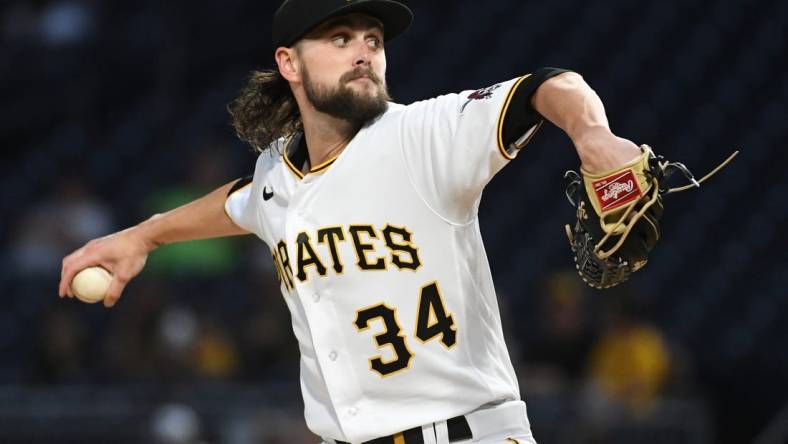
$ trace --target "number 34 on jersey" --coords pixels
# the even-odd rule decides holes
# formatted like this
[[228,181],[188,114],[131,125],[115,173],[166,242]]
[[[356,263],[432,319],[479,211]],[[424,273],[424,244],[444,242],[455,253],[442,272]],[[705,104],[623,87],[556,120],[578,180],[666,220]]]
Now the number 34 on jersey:
[[[384,303],[380,303],[358,311],[354,323],[359,332],[363,332],[369,329],[372,321],[378,320],[382,322],[385,330],[373,336],[378,348],[389,347],[393,350],[394,358],[385,361],[381,355],[374,356],[369,359],[370,369],[378,373],[382,376],[388,376],[408,368],[413,358],[413,354],[408,346],[408,339],[402,332],[402,328],[396,313],[396,308]],[[456,327],[453,317],[446,309],[437,282],[433,282],[421,288],[415,330],[415,338],[423,344],[437,339],[447,349],[452,348],[456,343]]]

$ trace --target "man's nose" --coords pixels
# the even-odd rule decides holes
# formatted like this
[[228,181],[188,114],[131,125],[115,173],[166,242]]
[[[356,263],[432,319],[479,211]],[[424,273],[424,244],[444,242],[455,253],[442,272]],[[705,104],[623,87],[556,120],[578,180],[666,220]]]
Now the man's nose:
[[367,46],[366,42],[362,42],[356,56],[355,65],[358,66],[368,66],[371,64],[372,54],[372,50]]

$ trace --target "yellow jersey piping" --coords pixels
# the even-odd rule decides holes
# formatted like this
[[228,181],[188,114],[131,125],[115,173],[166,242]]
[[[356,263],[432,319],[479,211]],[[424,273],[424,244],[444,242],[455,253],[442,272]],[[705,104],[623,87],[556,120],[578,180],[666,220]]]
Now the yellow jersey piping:
[[311,174],[314,173],[318,173],[324,171],[334,163],[338,157],[338,155],[322,163],[321,164],[310,169],[309,173]]
[[510,155],[506,150],[506,147],[504,146],[502,137],[503,125],[505,117],[514,94],[523,81],[532,75],[529,74],[522,77],[514,84],[510,90],[499,115],[497,129],[497,142],[500,153],[508,160],[512,160],[516,157]]
[[[331,166],[337,159],[339,155],[337,155],[330,159],[311,169],[307,174],[314,174],[323,172]],[[283,156],[285,163],[288,167],[299,179],[303,179],[305,176],[305,174],[295,167],[286,152]]]
[[284,153],[283,154],[283,158],[285,163],[291,171],[292,172],[299,178],[297,179],[302,179],[304,178],[304,174],[297,168],[293,165],[288,156],[286,152]]

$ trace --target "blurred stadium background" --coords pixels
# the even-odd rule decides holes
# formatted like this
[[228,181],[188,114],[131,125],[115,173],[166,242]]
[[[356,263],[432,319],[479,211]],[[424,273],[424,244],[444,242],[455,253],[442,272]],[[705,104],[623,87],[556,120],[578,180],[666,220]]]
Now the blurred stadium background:
[[[574,217],[564,198],[562,173],[579,162],[567,138],[557,128],[549,127],[487,189],[480,217],[504,315],[504,326],[539,443],[788,443],[788,224],[786,33],[788,2],[775,0],[634,2],[565,0],[560,2],[439,0],[409,3],[417,15],[412,31],[388,46],[389,84],[396,100],[404,103],[441,94],[486,86],[548,65],[578,70],[604,99],[614,131],[687,165],[700,176],[740,146],[744,154],[701,190],[669,197],[663,240],[648,266],[624,287],[608,292],[588,291],[574,274],[562,225]],[[87,240],[125,227],[197,196],[253,169],[254,154],[234,138],[225,109],[252,70],[272,65],[269,20],[280,1],[5,0],[1,3],[0,130],[2,145],[0,309],[0,443],[314,443],[319,440],[304,429],[297,371],[298,353],[266,246],[251,237],[162,247],[113,311],[56,298],[60,258]]]

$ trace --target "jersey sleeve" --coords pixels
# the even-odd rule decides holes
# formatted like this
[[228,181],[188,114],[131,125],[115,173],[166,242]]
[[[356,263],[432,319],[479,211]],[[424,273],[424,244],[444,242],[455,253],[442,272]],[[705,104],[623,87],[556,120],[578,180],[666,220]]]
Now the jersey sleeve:
[[254,224],[256,208],[255,207],[255,199],[251,199],[252,185],[252,175],[237,181],[231,189],[225,201],[225,211],[230,218],[236,225],[250,232],[254,232]]
[[269,152],[263,152],[258,157],[253,176],[244,177],[238,180],[229,191],[224,205],[226,214],[240,227],[250,232],[261,236],[262,229],[259,216],[260,204],[263,200],[261,195],[263,187],[261,184],[265,179],[266,171],[270,169],[270,165],[267,165],[266,159],[270,157]]
[[535,90],[545,79],[564,71],[556,70],[547,76],[540,71],[532,75],[527,75],[477,90],[442,96],[408,106],[404,113],[402,150],[411,181],[431,208],[450,222],[466,223],[475,217],[483,188],[496,173],[517,156],[518,152],[528,144],[543,123],[543,117],[532,108],[530,100]]

